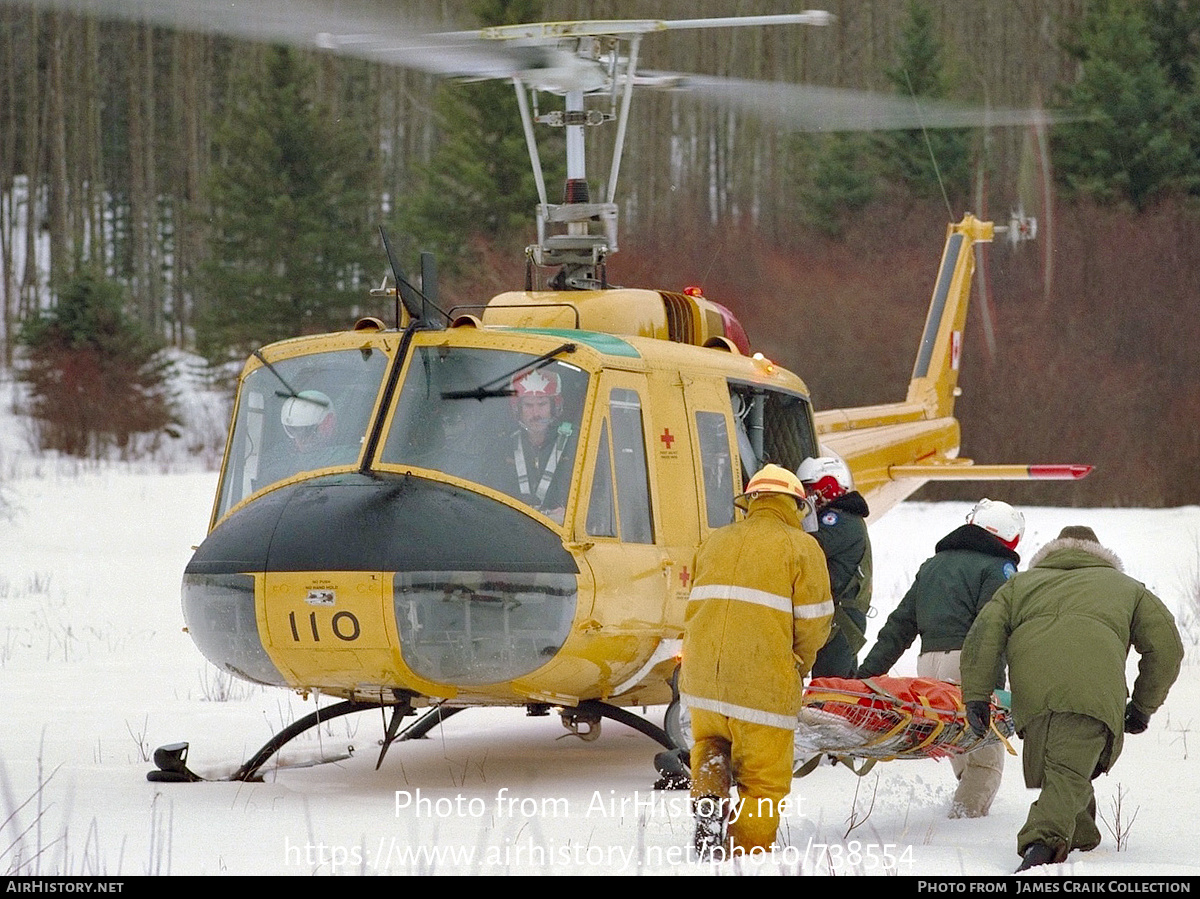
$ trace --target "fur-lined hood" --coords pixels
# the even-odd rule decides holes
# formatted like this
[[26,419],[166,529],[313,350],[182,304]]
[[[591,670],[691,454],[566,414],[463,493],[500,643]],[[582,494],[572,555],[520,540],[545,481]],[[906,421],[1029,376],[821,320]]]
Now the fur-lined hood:
[[[1074,553],[1083,553],[1096,558],[1100,564],[1111,566],[1120,572],[1124,572],[1123,564],[1116,554],[1099,543],[1082,539],[1061,537],[1051,541],[1040,548],[1030,560],[1029,567],[1075,568],[1082,567],[1090,567],[1091,563],[1086,560],[1077,560]],[[1062,559],[1052,559],[1049,564],[1043,565],[1047,558],[1062,551],[1074,551],[1070,557]]]

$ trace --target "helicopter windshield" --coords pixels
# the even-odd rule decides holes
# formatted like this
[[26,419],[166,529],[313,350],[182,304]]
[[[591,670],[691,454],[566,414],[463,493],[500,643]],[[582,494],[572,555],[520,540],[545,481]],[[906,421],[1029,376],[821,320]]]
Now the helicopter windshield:
[[218,518],[243,499],[266,486],[305,471],[356,464],[389,358],[380,350],[354,348],[283,359],[253,371],[242,381],[217,513]]
[[588,373],[560,359],[506,351],[440,346],[417,348],[409,367],[381,459],[384,463],[425,467],[502,491],[562,523],[575,460],[583,402],[587,389]]

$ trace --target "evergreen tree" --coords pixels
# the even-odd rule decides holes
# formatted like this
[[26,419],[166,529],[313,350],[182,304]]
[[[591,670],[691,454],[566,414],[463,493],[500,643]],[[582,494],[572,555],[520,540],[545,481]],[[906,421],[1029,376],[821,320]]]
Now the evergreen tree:
[[294,50],[276,46],[266,51],[261,72],[243,71],[216,141],[218,158],[206,190],[212,218],[208,260],[201,266],[200,289],[206,302],[198,315],[197,344],[213,360],[231,351],[240,356],[255,347],[284,337],[349,326],[356,306],[364,300],[368,271],[378,267],[378,240],[370,231],[376,203],[369,195],[366,160],[372,148],[368,137],[333,119],[309,98],[314,76]]
[[[944,192],[954,198],[965,196],[970,184],[970,146],[967,131],[952,129],[892,131],[879,139],[882,172],[891,182],[901,184],[918,197],[941,197]],[[919,109],[919,98],[948,99],[952,82],[945,57],[944,48],[931,7],[921,0],[911,0],[898,51],[898,64],[885,73],[898,94],[913,98]]]
[[1181,138],[1187,143],[1187,152],[1180,186],[1193,194],[1200,194],[1200,0],[1159,0],[1146,8],[1149,35],[1155,47],[1155,54],[1171,86],[1180,96],[1180,107],[1176,119],[1181,129]]
[[869,204],[877,195],[876,179],[867,142],[860,134],[833,134],[820,137],[816,142],[806,141],[813,158],[810,167],[811,180],[801,191],[805,218],[814,227],[828,236],[839,237],[843,234],[851,216]]
[[1052,143],[1055,176],[1069,192],[1106,202],[1125,201],[1140,211],[1164,193],[1188,185],[1197,163],[1188,143],[1188,128],[1182,115],[1188,101],[1173,85],[1150,34],[1145,4],[1133,0],[1101,0],[1089,7],[1073,52],[1081,64],[1081,78],[1064,93],[1069,108],[1082,118],[1057,128]]
[[1154,45],[1156,57],[1164,68],[1171,85],[1182,94],[1189,94],[1196,85],[1195,69],[1200,59],[1200,0],[1157,0],[1146,7],[1148,33]]
[[99,456],[110,446],[126,449],[133,434],[160,431],[173,420],[166,382],[169,365],[158,356],[162,346],[124,313],[126,296],[120,284],[84,273],[70,281],[59,294],[57,305],[47,313],[25,323],[20,338],[28,353],[28,364],[20,374],[30,387],[30,414],[37,423],[40,447],[79,456]]
[[[446,83],[438,86],[434,106],[440,141],[429,163],[417,169],[418,186],[410,196],[398,199],[396,223],[403,244],[411,250],[432,250],[441,266],[453,271],[461,268],[474,236],[502,242],[524,235],[526,243],[531,239],[538,196],[513,85],[506,82],[485,81],[465,84]],[[535,0],[483,0],[471,6],[483,27],[537,21],[541,5]],[[561,178],[557,139],[545,140],[541,131],[539,147],[549,191]]]

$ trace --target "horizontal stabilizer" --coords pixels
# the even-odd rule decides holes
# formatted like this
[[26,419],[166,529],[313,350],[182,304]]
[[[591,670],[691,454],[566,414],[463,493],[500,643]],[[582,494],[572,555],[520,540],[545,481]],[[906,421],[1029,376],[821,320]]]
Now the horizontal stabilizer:
[[942,462],[903,464],[889,466],[889,475],[893,478],[919,478],[925,480],[1079,480],[1091,473],[1094,466],[1083,464],[996,464],[978,465],[968,459],[955,459]]

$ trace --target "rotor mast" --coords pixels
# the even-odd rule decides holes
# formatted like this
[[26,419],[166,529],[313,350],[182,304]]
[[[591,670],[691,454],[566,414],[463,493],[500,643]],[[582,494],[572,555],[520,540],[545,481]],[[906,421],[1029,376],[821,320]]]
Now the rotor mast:
[[[527,70],[513,77],[526,141],[540,200],[536,209],[537,242],[527,248],[526,289],[533,289],[533,267],[559,267],[549,286],[555,289],[606,289],[606,259],[618,250],[616,192],[643,34],[670,30],[799,24],[827,25],[833,17],[818,9],[795,14],[680,20],[631,20],[612,22],[545,23],[495,27],[477,32],[483,38],[538,43],[551,40],[558,42],[556,53],[542,70]],[[566,128],[566,182],[561,203],[550,203],[534,130],[534,123]],[[604,200],[592,203],[586,169],[586,128],[615,120],[617,124]],[[564,110],[540,115],[529,99],[540,89],[564,96]],[[606,94],[611,99],[609,112],[585,108],[585,98],[594,94]],[[627,43],[625,55],[619,51]]]
[[[640,35],[631,37],[630,60],[619,77],[623,83],[623,97],[604,202],[592,202],[587,176],[585,128],[611,121],[615,115],[585,108],[585,90],[577,89],[564,91],[564,110],[535,116],[526,93],[531,89],[518,78],[514,79],[523,126],[539,196],[536,212],[538,242],[527,248],[527,286],[532,287],[532,267],[561,267],[551,284],[557,289],[593,289],[606,287],[605,265],[607,256],[617,250],[617,208],[615,193],[630,106]],[[533,126],[535,122],[565,128],[566,177],[561,204],[549,201]],[[613,78],[611,89],[615,95],[618,82]]]

